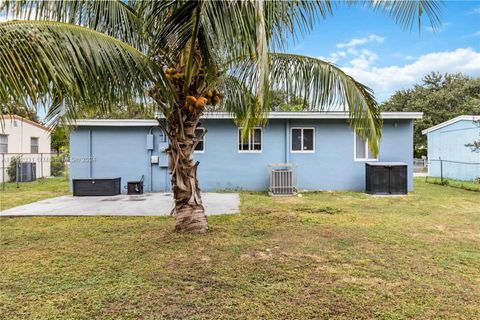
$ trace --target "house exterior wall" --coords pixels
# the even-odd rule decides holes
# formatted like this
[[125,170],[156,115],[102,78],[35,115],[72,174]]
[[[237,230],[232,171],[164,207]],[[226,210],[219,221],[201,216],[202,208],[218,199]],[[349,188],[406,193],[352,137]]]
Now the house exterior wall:
[[[480,176],[480,153],[470,151],[472,150],[464,145],[470,143],[476,140],[480,139],[480,126],[471,120],[459,120],[459,121],[430,132],[427,134],[428,144],[428,156],[429,162],[428,171],[428,175],[434,177],[440,177],[443,173],[443,177],[447,178],[463,180],[472,180]],[[441,164],[440,159],[445,160]]]
[[[0,126],[0,134],[4,134],[8,136],[8,153],[1,155],[3,159],[0,159],[0,175],[3,171],[3,175],[0,179],[5,179],[6,182],[9,179],[7,171],[11,158],[22,154],[22,162],[36,162],[36,172],[37,178],[42,177],[42,171],[44,177],[50,176],[50,153],[51,139],[49,131],[43,126],[17,116],[11,118],[7,116],[3,118],[4,124],[2,129]],[[38,138],[38,154],[31,154],[31,140],[32,136]],[[40,153],[46,153],[43,155]]]
[[154,150],[150,153],[147,149],[146,137],[152,127],[80,127],[70,133],[70,173],[71,179],[86,178],[121,177],[122,192],[125,192],[126,181],[139,181],[144,176],[145,191],[167,191],[171,189],[168,187],[170,178],[166,167],[161,167],[157,164],[150,164],[150,155],[158,155],[166,159],[166,155],[159,152],[159,143],[165,141],[163,135],[158,128],[153,128],[154,142]]
[[[226,190],[267,190],[269,181],[268,172],[268,165],[274,163],[293,163],[297,165],[298,185],[300,189],[319,190],[350,190],[363,191],[365,178],[365,161],[354,161],[354,133],[345,120],[271,119],[262,132],[262,151],[257,153],[243,153],[238,151],[238,129],[231,119],[204,119],[200,126],[209,130],[205,136],[205,151],[201,153],[196,152],[193,157],[200,162],[198,172],[201,189],[205,191]],[[170,189],[170,179],[166,168],[152,165],[152,180],[149,171],[149,153],[146,140],[150,127],[93,127],[83,126],[71,131],[71,179],[94,177],[122,177],[122,192],[128,180],[137,180],[144,174],[146,191],[164,191]],[[384,120],[383,137],[380,147],[379,161],[398,161],[407,163],[409,172],[408,190],[413,190],[413,119]],[[291,127],[315,127],[315,153],[290,153],[290,131]],[[166,155],[159,151],[158,144],[165,139],[156,127],[153,132],[155,136],[153,155],[159,155],[161,164],[166,162]],[[91,157],[92,161],[84,161]]]

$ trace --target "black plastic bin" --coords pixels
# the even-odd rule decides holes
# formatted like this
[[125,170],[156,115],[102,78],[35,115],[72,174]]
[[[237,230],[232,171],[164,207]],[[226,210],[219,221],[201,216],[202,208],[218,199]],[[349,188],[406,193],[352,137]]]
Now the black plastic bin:
[[94,178],[90,179],[72,179],[73,187],[73,196],[111,196],[120,194],[120,190],[121,178]]
[[407,169],[408,167],[406,163],[396,162],[368,162],[366,165],[366,192],[370,194],[383,195],[404,195],[408,193],[408,173]]
[[131,181],[127,182],[127,193],[128,195],[143,194],[144,187],[143,185],[143,181]]

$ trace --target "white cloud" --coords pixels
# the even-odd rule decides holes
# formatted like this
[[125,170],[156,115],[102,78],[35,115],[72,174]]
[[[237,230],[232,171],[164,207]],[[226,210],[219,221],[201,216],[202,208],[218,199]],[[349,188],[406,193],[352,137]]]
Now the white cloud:
[[328,61],[332,63],[336,63],[341,59],[346,57],[347,56],[347,52],[343,51],[338,51],[340,52],[335,52],[331,53],[328,57],[320,56],[317,58]]
[[436,28],[434,28],[431,26],[427,26],[426,25],[425,30],[432,33],[439,33],[444,31],[452,25],[452,23],[448,22],[444,22],[446,23],[442,23],[442,25]]
[[480,31],[478,31],[476,32],[471,36],[477,37],[480,37]]
[[415,60],[416,58],[414,56],[408,55],[398,52],[393,54],[392,53],[392,58],[393,57],[398,60],[400,59],[403,60]]
[[468,13],[473,14],[480,14],[480,7],[478,7],[473,9]]
[[350,61],[350,65],[342,68],[345,72],[361,82],[369,86],[374,90],[377,97],[380,101],[387,98],[396,90],[403,89],[420,82],[423,76],[433,71],[437,71],[442,73],[449,72],[449,73],[460,72],[475,76],[480,75],[480,53],[470,48],[460,48],[453,51],[436,52],[423,55],[417,58],[412,63],[401,66],[376,67],[371,64],[376,60],[376,56],[364,54],[363,61],[354,61],[360,58]]
[[350,63],[353,68],[360,70],[367,70],[375,60],[379,59],[378,58],[377,54],[371,51],[366,49],[362,49],[360,53],[358,54],[356,58],[351,60]]
[[356,57],[352,61],[359,66],[365,66],[378,58],[374,53],[368,50],[357,48],[360,46],[367,43],[371,42],[375,42],[379,43],[383,42],[386,38],[373,34],[367,37],[363,38],[352,38],[349,42],[345,43],[338,43],[336,47],[342,50],[334,52],[327,57],[323,56],[319,56],[318,58],[324,60],[334,63],[338,63],[342,59],[349,57]]
[[335,47],[342,48],[349,48],[365,44],[370,42],[374,42],[381,43],[383,42],[385,38],[374,34],[372,34],[367,37],[361,38],[354,38],[349,41],[350,42],[344,43],[338,43]]

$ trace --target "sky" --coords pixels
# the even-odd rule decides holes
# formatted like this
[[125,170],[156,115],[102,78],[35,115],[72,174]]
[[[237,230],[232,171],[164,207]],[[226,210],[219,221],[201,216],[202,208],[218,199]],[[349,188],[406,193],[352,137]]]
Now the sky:
[[[319,22],[313,31],[295,42],[291,41],[285,51],[325,59],[341,67],[345,72],[374,90],[377,100],[385,101],[397,90],[410,88],[415,84],[420,83],[424,75],[433,71],[442,72],[462,72],[471,76],[480,76],[480,0],[475,1],[446,1],[441,16],[442,26],[433,31],[426,16],[419,31],[417,24],[412,30],[406,31],[394,22],[387,14],[358,6],[350,7],[338,3],[333,16]],[[0,16],[0,22],[6,18]]]
[[428,20],[424,18],[419,31],[417,23],[412,30],[405,30],[384,13],[365,8],[339,5],[333,16],[319,22],[312,33],[289,45],[285,50],[289,52],[321,58],[334,63],[340,67],[348,74],[373,89],[378,100],[383,101],[387,99],[397,90],[410,88],[415,84],[420,83],[424,75],[432,71],[443,72],[461,72],[473,76],[480,76],[480,0],[478,1],[446,1],[441,17],[442,25],[436,31],[432,30]]

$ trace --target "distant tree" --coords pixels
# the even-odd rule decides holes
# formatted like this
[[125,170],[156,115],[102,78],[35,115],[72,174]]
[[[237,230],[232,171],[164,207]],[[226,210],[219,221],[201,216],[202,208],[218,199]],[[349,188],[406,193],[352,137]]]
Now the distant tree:
[[36,111],[28,108],[13,106],[3,106],[0,108],[1,110],[1,114],[4,115],[13,115],[11,114],[17,115],[30,120],[36,122],[40,123]]
[[154,119],[155,115],[154,113],[156,109],[154,105],[149,106],[131,103],[132,104],[117,107],[107,111],[107,112],[97,109],[81,110],[78,115],[78,118],[107,119]]
[[439,89],[441,86],[443,82],[443,75],[438,72],[431,72],[431,73],[424,76],[423,81],[426,87],[435,89]]
[[59,152],[68,152],[69,150],[69,137],[70,131],[68,126],[64,125],[60,126],[58,126],[52,131],[51,136],[51,149],[56,151]]
[[285,91],[277,90],[272,90],[270,93],[270,103],[269,101],[271,111],[300,111],[308,109],[308,104],[305,100],[298,96],[294,95],[288,95]]
[[426,137],[420,132],[425,129],[460,115],[471,114],[475,115],[480,114],[480,78],[473,78],[459,73],[442,75],[436,72],[432,72],[424,77],[422,84],[416,85],[412,88],[395,92],[390,99],[381,105],[381,111],[418,111],[424,113],[423,119],[415,121],[414,134],[415,156],[426,155],[427,142]]

